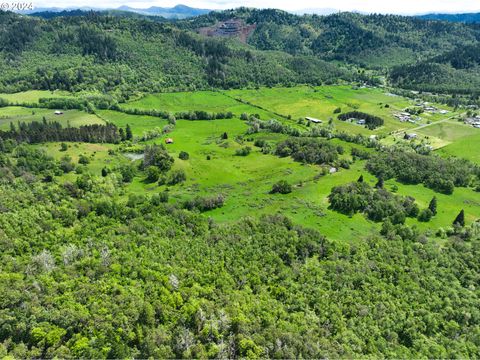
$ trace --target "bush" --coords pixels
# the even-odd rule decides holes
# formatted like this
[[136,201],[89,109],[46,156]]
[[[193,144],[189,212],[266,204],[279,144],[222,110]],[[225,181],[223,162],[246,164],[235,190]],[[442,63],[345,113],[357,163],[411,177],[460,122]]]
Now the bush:
[[421,211],[418,217],[418,220],[422,222],[429,222],[431,219],[433,215],[432,211],[429,209],[425,209]]
[[273,194],[278,193],[283,194],[287,194],[292,192],[292,187],[288,182],[284,180],[281,180],[276,183],[273,186],[270,192],[271,193]]
[[186,174],[184,170],[182,169],[176,169],[171,172],[169,177],[168,180],[168,185],[173,185],[186,181]]
[[90,161],[88,157],[84,155],[80,155],[78,160],[79,164],[86,165],[90,163]]
[[236,150],[236,155],[239,156],[246,156],[250,154],[251,150],[252,149],[248,146],[247,146]]
[[189,154],[187,152],[183,151],[182,150],[179,154],[179,159],[184,160],[188,160],[189,158]]
[[160,174],[160,170],[155,166],[150,166],[146,169],[145,174],[146,172],[146,181],[151,183],[156,182],[158,181]]

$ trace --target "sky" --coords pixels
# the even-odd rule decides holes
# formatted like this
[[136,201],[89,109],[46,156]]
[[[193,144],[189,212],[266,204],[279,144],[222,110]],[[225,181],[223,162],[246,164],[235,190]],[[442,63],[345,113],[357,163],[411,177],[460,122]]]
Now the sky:
[[341,11],[357,11],[369,13],[419,14],[433,12],[451,13],[472,12],[480,12],[480,0],[359,0],[299,0],[295,1],[289,0],[170,0],[104,0],[100,1],[96,0],[33,0],[33,6],[38,7],[82,7],[111,8],[117,7],[123,5],[128,5],[132,7],[144,8],[152,6],[171,7],[179,3],[193,7],[211,9],[227,9],[242,6],[266,8],[276,8],[291,11],[297,11],[307,9],[333,9]]

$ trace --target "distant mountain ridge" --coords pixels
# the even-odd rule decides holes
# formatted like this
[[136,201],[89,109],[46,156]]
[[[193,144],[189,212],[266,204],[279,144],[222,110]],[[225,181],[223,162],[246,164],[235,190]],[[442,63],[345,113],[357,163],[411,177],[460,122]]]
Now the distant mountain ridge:
[[[102,12],[115,11],[135,13],[150,16],[160,16],[169,19],[185,19],[191,17],[208,14],[213,10],[207,9],[194,8],[180,4],[173,7],[158,7],[154,6],[147,8],[135,8],[124,5],[117,8],[107,8],[85,7],[77,7],[61,8],[57,7],[45,8],[37,8],[30,10],[20,11],[19,13],[26,15],[41,14],[46,14],[69,13],[73,14],[80,11],[95,11]],[[50,18],[54,16],[46,16]]]
[[480,23],[480,12],[478,13],[474,13],[452,14],[443,14],[435,13],[418,16],[420,18],[426,20],[435,20],[455,22],[468,23]]

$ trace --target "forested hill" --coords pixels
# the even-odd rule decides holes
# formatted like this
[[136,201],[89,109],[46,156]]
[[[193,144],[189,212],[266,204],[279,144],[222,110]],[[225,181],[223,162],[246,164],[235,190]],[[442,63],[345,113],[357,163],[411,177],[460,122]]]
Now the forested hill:
[[353,72],[327,62],[313,55],[292,55],[281,52],[261,51],[233,40],[202,37],[192,31],[180,29],[173,23],[161,23],[143,19],[138,19],[89,13],[83,16],[57,17],[49,20],[0,12],[0,91],[11,92],[30,89],[62,89],[73,91],[96,89],[113,93],[121,97],[127,97],[134,91],[153,92],[163,90],[236,87],[254,85],[267,85],[305,83],[319,84],[340,79],[348,81],[353,79]]
[[[464,90],[473,89],[479,76],[473,62],[462,68],[458,74],[447,66],[435,67],[433,76],[421,66],[426,60],[439,59],[461,49],[477,45],[480,38],[480,25],[434,21],[427,21],[411,17],[343,13],[326,16],[309,15],[299,16],[277,10],[240,9],[217,12],[182,21],[155,20],[115,14],[84,13],[78,16],[57,17],[50,19],[29,17],[0,12],[0,91],[7,92],[31,89],[99,90],[112,93],[120,99],[127,98],[135,91],[150,92],[162,90],[225,88],[264,85],[288,85],[300,83],[318,84],[342,81],[374,81],[375,75],[385,75],[397,66],[410,74],[398,76],[398,67],[390,78],[396,84],[417,89],[419,85],[409,79],[410,75],[424,79],[422,89],[449,89],[449,78],[466,79]],[[196,33],[200,28],[213,27],[228,19],[236,19],[253,28],[245,44],[235,38],[217,37],[205,37]]]
[[269,50],[281,50],[291,54],[313,54],[321,58],[347,61],[369,67],[390,67],[396,64],[412,62],[451,50],[456,46],[476,43],[480,37],[479,27],[463,24],[423,20],[413,17],[390,15],[364,15],[353,13],[338,13],[327,16],[309,15],[299,16],[273,9],[259,10],[240,8],[234,10],[219,12],[214,12],[183,22],[183,26],[193,29],[214,24],[218,21],[222,21],[232,18],[244,19],[247,24],[256,24],[256,30],[249,39],[249,43],[258,49]]
[[480,87],[480,44],[468,46],[460,46],[453,50],[446,53],[412,65],[398,66],[391,71],[391,81],[398,86],[408,88],[424,91],[449,92],[462,93],[474,93],[478,94]]
[[480,23],[480,13],[465,13],[463,14],[428,14],[420,16],[419,17],[419,18],[427,20],[436,20],[456,22],[471,23]]

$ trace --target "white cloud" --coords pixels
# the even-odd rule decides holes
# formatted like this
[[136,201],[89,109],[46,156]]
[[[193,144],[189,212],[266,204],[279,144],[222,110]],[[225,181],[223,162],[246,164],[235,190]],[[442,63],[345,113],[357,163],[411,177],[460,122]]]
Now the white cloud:
[[277,8],[291,11],[314,8],[318,9],[325,8],[334,8],[343,11],[358,11],[372,13],[416,14],[430,12],[445,12],[452,13],[480,11],[480,0],[399,0],[395,1],[381,0],[338,0],[334,2],[330,0],[301,0],[292,2],[291,0],[264,0],[260,2],[257,0],[163,0],[159,1],[137,0],[105,0],[101,3],[97,0],[41,0],[33,2],[36,7],[77,7],[88,6],[105,8],[110,7],[117,7],[121,5],[130,5],[138,7],[160,6],[167,7],[171,7],[179,3],[194,7],[218,9],[234,8],[241,6],[268,8]]

